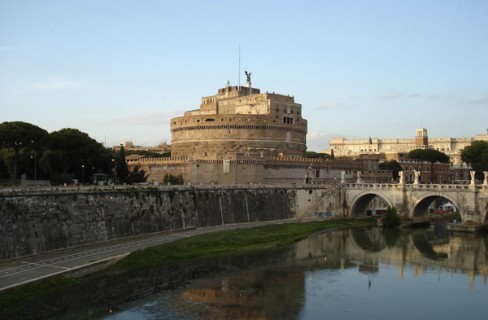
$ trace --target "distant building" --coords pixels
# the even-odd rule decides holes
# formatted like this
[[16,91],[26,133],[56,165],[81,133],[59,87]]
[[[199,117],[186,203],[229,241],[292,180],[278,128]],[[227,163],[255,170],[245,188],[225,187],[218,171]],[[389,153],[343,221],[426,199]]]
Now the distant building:
[[335,157],[356,157],[362,154],[384,154],[387,159],[394,159],[403,160],[403,155],[415,149],[423,149],[430,148],[444,153],[450,157],[451,161],[454,165],[461,164],[460,154],[461,150],[470,145],[473,141],[478,140],[488,141],[488,132],[484,134],[479,134],[474,137],[468,138],[428,138],[427,129],[423,128],[416,130],[415,138],[408,139],[387,139],[371,138],[359,140],[350,140],[340,137],[329,140],[329,148],[323,151],[330,154],[333,150]]
[[163,154],[166,153],[171,152],[171,145],[170,145],[165,142],[163,142],[156,146],[142,146],[134,145],[132,141],[126,141],[124,145],[115,146],[112,148],[116,151],[118,151],[123,147],[125,151],[146,151],[150,152]]

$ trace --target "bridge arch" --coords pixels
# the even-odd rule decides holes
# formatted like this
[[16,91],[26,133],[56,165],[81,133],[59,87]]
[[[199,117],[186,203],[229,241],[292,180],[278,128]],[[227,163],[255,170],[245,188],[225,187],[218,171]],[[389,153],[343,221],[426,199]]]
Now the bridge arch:
[[386,196],[380,192],[371,191],[367,191],[361,193],[357,195],[350,201],[351,205],[350,214],[352,216],[366,216],[369,205],[373,199],[377,197],[383,200],[389,207],[393,207],[391,200]]
[[460,212],[460,207],[456,200],[450,196],[442,193],[428,192],[430,193],[423,194],[417,197],[414,202],[412,209],[412,217],[416,217],[425,215],[429,213],[429,209],[435,201],[446,200],[451,203],[455,207],[457,212]]

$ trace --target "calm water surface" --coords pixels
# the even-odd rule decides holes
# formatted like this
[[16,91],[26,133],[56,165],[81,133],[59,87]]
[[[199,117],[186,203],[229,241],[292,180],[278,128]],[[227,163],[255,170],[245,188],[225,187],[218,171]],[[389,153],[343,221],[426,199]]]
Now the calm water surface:
[[410,319],[457,319],[464,318],[485,319],[488,314],[488,235],[452,234],[443,226],[439,225],[427,229],[386,233],[379,229],[335,231],[314,236],[291,247],[264,254],[225,259],[210,263],[210,269],[217,270],[202,277],[195,276],[172,290],[162,290],[143,299],[125,304],[104,319]]

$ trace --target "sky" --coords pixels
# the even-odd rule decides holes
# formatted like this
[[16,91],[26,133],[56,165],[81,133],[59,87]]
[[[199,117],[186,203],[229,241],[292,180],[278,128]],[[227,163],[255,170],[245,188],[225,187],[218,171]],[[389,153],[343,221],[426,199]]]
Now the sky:
[[308,120],[307,150],[320,151],[326,148],[332,136],[350,139],[384,138],[414,138],[416,128],[427,128],[429,137],[472,137],[488,129],[488,0],[343,0],[299,1],[277,0],[242,1],[224,0],[167,1],[131,0],[0,0],[0,121],[22,121],[34,124],[51,132],[66,128],[76,128],[108,146],[119,145],[131,140],[137,145],[156,145],[162,142],[171,143],[170,119],[199,107],[201,97],[213,95],[229,81],[232,85],[245,84],[244,70],[251,72],[253,88],[294,96],[296,102],[302,104],[302,116]]

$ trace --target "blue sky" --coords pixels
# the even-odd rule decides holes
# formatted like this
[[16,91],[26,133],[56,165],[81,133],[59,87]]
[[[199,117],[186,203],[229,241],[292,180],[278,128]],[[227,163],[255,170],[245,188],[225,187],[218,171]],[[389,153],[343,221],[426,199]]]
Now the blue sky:
[[349,139],[372,138],[413,138],[416,128],[427,127],[430,137],[470,137],[487,131],[488,123],[488,0],[377,1],[373,0],[269,1],[194,1],[52,0],[26,1],[0,0],[0,121],[23,121],[35,124],[51,132],[63,128],[76,128],[111,147],[130,140],[139,145],[154,145],[164,141],[171,142],[168,120],[198,107],[202,96],[212,95],[229,81],[234,85],[238,85],[239,45],[241,49],[241,85],[245,82],[244,70],[252,72],[253,86],[265,91],[293,95],[303,108],[302,113],[309,123],[308,150],[319,151],[327,147],[330,137],[341,136]]

